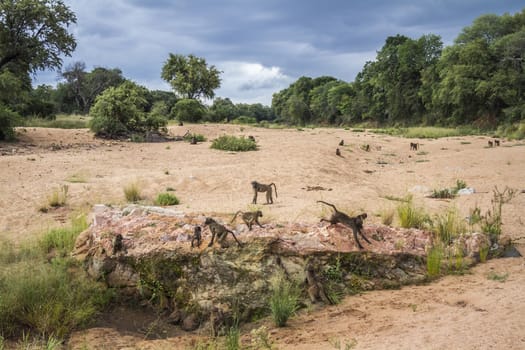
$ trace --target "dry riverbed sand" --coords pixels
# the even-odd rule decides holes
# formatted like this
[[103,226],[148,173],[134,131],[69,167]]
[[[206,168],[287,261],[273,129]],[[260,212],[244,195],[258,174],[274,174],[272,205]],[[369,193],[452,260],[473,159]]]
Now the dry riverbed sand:
[[[20,241],[40,235],[47,229],[67,223],[72,215],[88,211],[95,203],[124,204],[123,187],[134,182],[141,186],[145,204],[151,204],[157,194],[171,187],[182,202],[174,208],[190,213],[231,213],[252,208],[250,181],[276,182],[278,194],[274,205],[257,205],[264,213],[263,222],[315,222],[329,211],[315,201],[325,200],[350,213],[368,212],[368,223],[380,223],[380,213],[395,209],[399,203],[393,199],[412,194],[415,203],[434,215],[455,207],[464,218],[477,206],[484,212],[490,208],[493,188],[525,190],[525,142],[503,140],[500,147],[486,148],[489,138],[482,136],[452,137],[433,140],[411,140],[384,135],[333,128],[299,129],[267,129],[233,125],[188,125],[170,127],[171,135],[182,135],[187,131],[204,135],[208,141],[194,145],[184,142],[140,143],[98,140],[88,131],[33,128],[20,129],[20,143],[0,143],[0,238]],[[523,319],[525,312],[525,259],[507,258],[482,263],[463,276],[448,276],[428,285],[404,287],[400,290],[378,291],[348,297],[340,305],[302,310],[284,329],[276,329],[266,320],[271,340],[281,349],[525,349],[525,333]],[[196,335],[180,334],[163,339],[146,340],[138,327],[119,327],[113,323],[74,333],[69,345],[74,348],[115,349],[157,349],[186,348],[196,341]],[[503,207],[503,233],[515,240],[525,236],[525,193],[518,193],[514,199]],[[226,152],[210,149],[211,140],[223,134],[255,136],[260,150],[253,152]],[[477,192],[450,200],[437,200],[426,197],[430,191],[454,186],[460,179]],[[68,206],[43,213],[39,209],[48,202],[48,197],[63,185],[68,185]],[[410,142],[420,142],[419,151],[409,151]],[[488,275],[505,276],[504,281],[491,280]],[[342,156],[335,156],[336,147],[340,149]],[[340,140],[344,140],[344,146],[338,146]]]

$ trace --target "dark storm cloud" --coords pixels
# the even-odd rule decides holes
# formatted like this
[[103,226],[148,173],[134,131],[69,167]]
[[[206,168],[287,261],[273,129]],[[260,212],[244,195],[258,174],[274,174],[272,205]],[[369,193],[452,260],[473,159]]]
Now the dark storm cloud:
[[293,0],[206,0],[115,0],[111,2],[100,0],[65,0],[77,15],[78,23],[73,29],[79,45],[72,58],[66,58],[65,63],[84,61],[89,69],[98,66],[122,69],[125,76],[153,89],[170,89],[160,77],[160,71],[169,53],[186,54],[191,53],[204,58],[222,71],[222,86],[217,92],[218,96],[229,97],[235,102],[255,102],[270,103],[272,94],[284,88],[301,76],[329,75],[351,82],[367,60],[373,60],[388,36],[400,34],[415,38],[428,34],[440,35],[445,44],[450,44],[465,26],[471,25],[473,20],[483,14],[517,13],[523,8],[522,1],[512,0],[427,0],[363,1],[335,0],[315,1]]

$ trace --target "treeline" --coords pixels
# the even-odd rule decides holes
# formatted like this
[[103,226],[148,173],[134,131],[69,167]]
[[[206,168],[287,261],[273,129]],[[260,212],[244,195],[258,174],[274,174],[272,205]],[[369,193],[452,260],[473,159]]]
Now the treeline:
[[[40,85],[30,92],[18,112],[24,116],[46,118],[52,119],[58,114],[78,114],[85,115],[89,113],[98,96],[111,87],[117,87],[128,80],[119,68],[111,68],[97,67],[87,72],[84,62],[75,62],[59,73],[60,80],[55,88],[50,85]],[[276,119],[271,107],[260,104],[249,104],[241,103],[235,104],[228,98],[215,98],[212,104],[208,106],[193,98],[179,98],[173,91],[151,90],[144,88],[142,94],[146,101],[145,108],[147,112],[154,109],[163,113],[166,118],[194,122],[208,121],[215,122],[229,121],[242,117],[241,121],[256,122]]]
[[492,128],[497,125],[515,123],[525,120],[525,9],[514,15],[483,15],[476,19],[471,26],[464,28],[452,45],[444,48],[440,37],[432,34],[413,39],[400,35],[388,37],[384,45],[378,52],[375,60],[367,62],[354,81],[349,83],[330,77],[309,78],[302,77],[285,89],[273,95],[272,107],[279,121],[295,125],[314,124],[334,125],[364,123],[372,125],[444,125],[448,126],[471,125],[482,128]]

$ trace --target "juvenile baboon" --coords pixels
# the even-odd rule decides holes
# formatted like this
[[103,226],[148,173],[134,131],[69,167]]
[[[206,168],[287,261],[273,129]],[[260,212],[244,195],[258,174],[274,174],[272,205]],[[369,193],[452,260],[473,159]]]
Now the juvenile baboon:
[[338,147],[336,150],[336,154],[337,156],[341,156],[341,153]]
[[213,218],[207,217],[205,221],[205,225],[208,225],[209,228],[212,233],[212,237],[210,242],[208,245],[208,247],[212,246],[214,241],[215,236],[217,236],[217,240],[221,246],[222,248],[228,233],[231,233],[240,248],[242,245],[238,240],[233,232],[222,225],[216,222]]
[[339,146],[344,146],[344,140],[342,140],[339,142]]
[[496,140],[498,139],[494,140],[495,147],[496,146],[500,146],[500,140]]
[[419,144],[417,143],[412,143],[411,141],[410,146],[410,150],[415,150],[417,151],[419,147]]
[[268,185],[265,184],[261,184],[256,181],[253,181],[251,182],[254,193],[253,202],[251,203],[256,204],[257,200],[257,196],[258,192],[266,192],[266,198],[267,204],[273,204],[272,189],[271,185],[273,185],[275,189],[275,194],[277,198],[277,193],[276,184],[272,183]]
[[258,218],[263,216],[262,212],[259,210],[251,212],[243,212],[239,210],[235,214],[230,223],[234,223],[233,222],[239,213],[243,213],[241,217],[244,222],[248,227],[250,231],[251,231],[253,224],[256,223],[259,227],[263,228],[263,226],[259,223]]
[[122,233],[121,235],[120,233],[116,235],[113,241],[113,255],[120,251],[124,251],[123,238]]
[[192,135],[191,139],[190,144],[194,145],[197,144],[197,137],[194,135]]
[[254,142],[256,142],[255,138],[253,137],[255,136],[250,135],[249,134],[248,139]]
[[179,121],[178,124],[178,126],[183,126],[183,122],[181,121]]
[[191,244],[192,249],[194,247],[194,243],[196,240],[196,246],[200,248],[202,236],[202,229],[200,226],[196,225],[194,228],[194,233],[192,237]]
[[333,225],[339,223],[344,225],[352,229],[354,238],[359,248],[364,249],[358,239],[358,232],[367,243],[371,244],[371,243],[362,232],[363,226],[363,221],[367,218],[367,214],[363,213],[355,217],[351,217],[344,213],[339,211],[334,205],[323,201],[317,201],[318,203],[322,203],[330,206],[334,209],[334,213],[332,215],[329,219],[322,218],[321,221],[326,221]]
[[327,304],[331,304],[329,300],[324,291],[322,284],[318,280],[315,273],[315,269],[313,263],[308,262],[305,267],[306,284],[308,285],[307,291],[312,303],[316,303],[319,299],[320,300]]
[[489,140],[488,143],[488,147],[493,147],[494,146],[493,141]]

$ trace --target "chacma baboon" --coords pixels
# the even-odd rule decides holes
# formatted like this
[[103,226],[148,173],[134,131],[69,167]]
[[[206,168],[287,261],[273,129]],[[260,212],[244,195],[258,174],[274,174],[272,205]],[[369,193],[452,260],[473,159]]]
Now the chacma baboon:
[[249,229],[251,231],[253,224],[256,223],[259,227],[263,228],[263,226],[259,223],[258,218],[263,216],[262,212],[259,210],[251,212],[243,212],[239,210],[235,214],[230,223],[233,223],[239,213],[242,213],[242,219]]
[[336,154],[337,156],[341,156],[341,153],[338,147],[336,150]]
[[410,150],[418,150],[419,146],[419,144],[417,143],[412,143],[411,141],[410,146]]
[[500,146],[500,140],[495,139],[494,142],[495,146]]
[[202,236],[202,229],[200,226],[196,225],[194,228],[194,233],[192,237],[191,244],[192,249],[194,247],[194,243],[196,240],[196,244],[195,245],[200,248]]
[[344,140],[342,140],[339,142],[339,146],[344,146]]
[[489,140],[488,143],[488,147],[493,147],[494,146],[493,141]]
[[266,198],[267,204],[273,204],[272,190],[271,186],[273,185],[275,189],[275,194],[277,198],[277,193],[276,184],[272,183],[268,185],[264,184],[261,184],[256,181],[253,181],[251,182],[254,193],[253,202],[251,203],[256,204],[257,200],[257,196],[258,192],[266,192]]
[[370,150],[370,145],[368,144],[364,144],[366,145],[362,145],[362,149],[367,152],[371,151]]
[[254,142],[256,142],[255,138],[253,137],[255,136],[250,135],[249,134],[248,139]]
[[120,233],[116,235],[113,241],[113,254],[117,254],[116,253],[124,250],[123,239],[122,233],[121,235]]
[[209,225],[208,226],[212,234],[212,237],[210,242],[208,245],[208,247],[212,246],[214,241],[215,236],[217,236],[217,240],[221,246],[222,247],[225,240],[228,234],[230,232],[239,246],[240,247],[242,247],[242,245],[231,230],[228,229],[224,226],[216,222],[213,218],[207,217],[205,221],[205,225]]
[[197,137],[194,135],[192,135],[191,139],[190,144],[194,145],[197,144]]
[[316,201],[319,203],[323,203],[330,206],[334,209],[334,213],[332,215],[329,219],[322,218],[321,221],[326,221],[333,225],[339,223],[340,223],[352,229],[354,238],[359,248],[364,249],[358,239],[358,233],[364,238],[366,242],[371,243],[362,232],[363,228],[363,220],[367,218],[367,214],[363,213],[355,217],[351,217],[344,213],[339,211],[334,205],[323,201]]
[[183,122],[181,121],[179,121],[178,124],[178,126],[183,126]]
[[305,267],[305,272],[307,288],[308,293],[312,303],[315,303],[320,300],[327,304],[331,304],[331,303],[323,289],[322,284],[318,280],[315,273],[314,265],[310,262],[308,262]]

